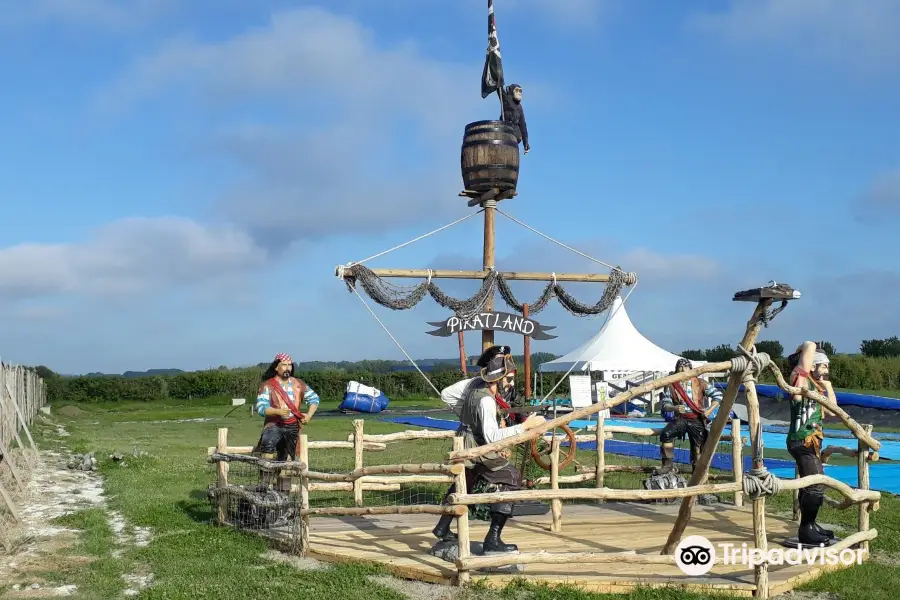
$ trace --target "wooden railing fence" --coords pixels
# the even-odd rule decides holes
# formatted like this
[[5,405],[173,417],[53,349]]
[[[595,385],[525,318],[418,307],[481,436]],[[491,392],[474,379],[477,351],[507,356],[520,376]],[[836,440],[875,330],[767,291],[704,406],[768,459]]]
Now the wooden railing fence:
[[46,402],[46,389],[44,381],[34,370],[18,365],[10,365],[0,362],[0,514],[7,513],[16,521],[21,520],[19,508],[27,497],[27,485],[31,478],[32,470],[40,464],[40,455],[32,435],[30,427],[35,417]]
[[[543,551],[510,555],[469,556],[469,506],[497,502],[542,501],[551,503],[552,520],[551,531],[562,532],[563,500],[604,501],[658,501],[677,498],[693,498],[706,494],[733,494],[735,506],[744,505],[748,474],[743,473],[743,443],[738,420],[731,421],[733,435],[719,435],[713,442],[731,441],[734,472],[715,475],[707,473],[702,483],[682,488],[653,490],[613,489],[605,486],[605,473],[629,471],[636,472],[651,471],[650,467],[607,464],[604,444],[598,442],[596,465],[579,469],[575,475],[560,476],[560,444],[565,438],[551,433],[554,425],[563,424],[562,417],[537,429],[487,446],[464,450],[462,440],[451,431],[407,431],[389,434],[365,435],[363,420],[354,421],[354,430],[345,441],[309,441],[306,435],[300,435],[298,459],[287,468],[259,464],[260,470],[272,471],[293,482],[290,486],[301,520],[297,546],[302,554],[309,550],[310,515],[335,516],[390,514],[449,514],[456,517],[460,551],[456,560],[457,584],[470,582],[471,573],[479,569],[523,564],[610,563],[675,565],[675,555],[665,551],[659,554],[609,553],[595,552],[563,553]],[[869,463],[878,460],[879,443],[871,437],[872,425],[859,425],[835,406],[830,408],[847,424],[858,440],[858,448],[829,447],[822,454],[826,462],[833,453],[858,457],[859,485],[856,489],[832,477],[821,475],[779,480],[781,490],[792,492],[816,484],[821,484],[839,493],[844,499],[825,498],[829,505],[840,510],[859,507],[858,531],[831,547],[834,553],[857,546],[865,552],[878,533],[869,523],[870,513],[879,507],[880,493],[869,488]],[[538,484],[550,484],[550,488],[505,492],[472,494],[467,490],[462,461],[495,448],[503,450],[540,435],[551,443],[550,475],[536,480]],[[436,438],[452,440],[453,449],[440,464],[402,464],[365,467],[364,462],[365,451],[382,451],[388,443]],[[456,490],[443,505],[365,506],[363,491],[424,481],[456,484]],[[208,448],[209,461],[218,465],[216,489],[222,492],[228,490],[228,462],[236,460],[249,462],[261,460],[246,456],[253,448],[228,446],[227,429],[220,429],[217,446]],[[313,448],[337,448],[355,449],[355,469],[347,473],[324,473],[309,470],[309,451]],[[656,438],[660,429],[606,425],[601,421],[590,435],[577,435],[576,441],[612,439],[615,434]],[[309,508],[309,496],[312,491],[354,490],[356,507]],[[762,510],[766,495],[751,498],[754,506],[754,546],[765,550],[767,543]],[[756,568],[754,597],[767,598],[769,593],[767,568]],[[218,496],[221,504],[217,521],[227,524],[225,494]],[[560,488],[560,483],[585,483],[584,487]],[[758,442],[751,429],[751,446]],[[603,407],[598,405],[586,410],[597,412]],[[647,387],[660,386],[659,380]],[[687,377],[688,373],[669,377]]]

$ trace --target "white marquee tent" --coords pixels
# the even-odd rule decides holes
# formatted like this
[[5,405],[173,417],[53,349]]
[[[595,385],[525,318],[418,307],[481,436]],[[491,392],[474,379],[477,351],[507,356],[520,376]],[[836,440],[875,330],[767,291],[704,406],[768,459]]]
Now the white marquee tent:
[[[626,311],[621,297],[617,297],[610,309],[611,316],[600,331],[584,344],[560,358],[540,365],[538,370],[542,372],[565,372],[572,368],[572,373],[603,371],[603,379],[608,381],[625,374],[638,372],[667,374],[674,369],[679,356],[661,348],[646,338],[635,328]],[[706,361],[691,361],[694,366],[704,365]]]

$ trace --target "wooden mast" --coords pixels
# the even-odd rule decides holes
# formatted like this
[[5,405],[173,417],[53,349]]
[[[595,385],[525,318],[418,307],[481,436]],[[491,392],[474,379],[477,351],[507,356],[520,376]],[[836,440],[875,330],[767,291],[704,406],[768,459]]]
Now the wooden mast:
[[[484,209],[483,265],[483,269],[486,273],[495,268],[495,215],[496,201],[493,197],[481,202]],[[494,345],[494,330],[482,330],[482,351]],[[494,295],[492,292],[484,306],[485,311],[490,312],[494,310]]]

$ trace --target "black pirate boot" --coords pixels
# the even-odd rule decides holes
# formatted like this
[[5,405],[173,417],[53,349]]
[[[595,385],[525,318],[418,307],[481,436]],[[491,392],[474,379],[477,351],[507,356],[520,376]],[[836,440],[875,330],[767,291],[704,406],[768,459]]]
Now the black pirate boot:
[[[834,531],[821,527],[818,523],[814,523],[815,529],[822,535],[827,537],[831,539],[835,539],[835,535]],[[804,495],[806,495],[806,490],[801,488],[798,492],[798,505],[802,507]]]
[[816,524],[816,520],[818,512],[823,500],[822,496],[815,494],[805,493],[800,501],[801,517],[801,521],[798,531],[798,539],[800,543],[817,546],[820,544],[830,544],[830,537],[820,532]]
[[[260,471],[260,484],[264,489],[269,487],[273,485],[274,481],[272,472],[268,471]],[[260,458],[270,461],[276,461],[276,453],[260,453]]]
[[458,536],[449,529],[454,519],[454,515],[444,515],[440,518],[439,522],[432,532],[440,541],[454,541],[458,539]]
[[670,442],[660,444],[661,465],[656,472],[658,474],[669,474],[674,468],[674,444]]
[[701,450],[699,446],[692,444],[690,449],[691,471],[692,475],[696,470],[696,464],[701,452]]
[[491,522],[489,531],[483,543],[483,553],[494,552],[518,552],[517,545],[504,543],[501,539],[500,536],[508,518],[508,515],[495,512],[491,512]]

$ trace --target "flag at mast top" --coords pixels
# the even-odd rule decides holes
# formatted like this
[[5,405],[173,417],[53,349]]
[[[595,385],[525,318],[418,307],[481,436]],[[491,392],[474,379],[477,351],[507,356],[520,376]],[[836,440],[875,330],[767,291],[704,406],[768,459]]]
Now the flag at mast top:
[[[493,93],[497,92],[498,96],[502,93],[503,83],[503,72],[499,41],[497,35],[493,4],[493,0],[488,0],[488,32],[489,36],[488,45],[482,79],[482,98],[486,98]],[[501,98],[501,108],[502,106],[502,95]]]

